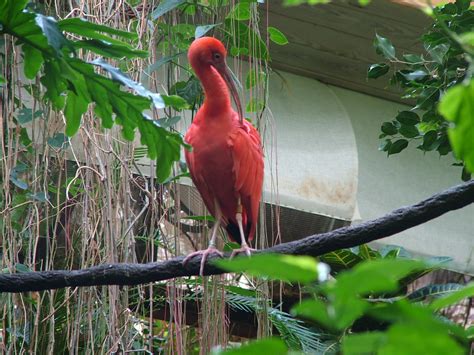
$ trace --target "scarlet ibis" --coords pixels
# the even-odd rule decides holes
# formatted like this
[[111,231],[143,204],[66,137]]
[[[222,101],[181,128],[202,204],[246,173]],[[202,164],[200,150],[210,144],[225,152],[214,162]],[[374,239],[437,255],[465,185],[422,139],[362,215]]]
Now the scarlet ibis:
[[[192,180],[200,193],[207,208],[215,219],[208,248],[188,255],[183,261],[184,265],[194,256],[201,255],[200,275],[202,275],[206,259],[210,253],[224,256],[216,248],[216,236],[221,225],[225,228],[231,240],[239,243],[241,248],[233,251],[232,256],[242,252],[249,256],[252,250],[248,245],[255,235],[263,182],[264,166],[260,134],[248,121],[244,120],[239,96],[230,71],[226,63],[226,50],[221,41],[211,37],[201,37],[192,43],[188,52],[188,59],[203,87],[205,96],[203,105],[198,111],[185,136],[185,141],[192,146],[192,151],[186,151],[185,156]],[[237,112],[232,108],[229,91],[237,107]]]

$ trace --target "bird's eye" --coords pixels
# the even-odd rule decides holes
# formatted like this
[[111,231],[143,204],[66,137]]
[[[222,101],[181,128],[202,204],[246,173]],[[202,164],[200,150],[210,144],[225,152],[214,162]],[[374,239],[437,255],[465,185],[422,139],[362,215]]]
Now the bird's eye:
[[221,58],[221,54],[217,52],[213,54],[214,59],[219,60]]

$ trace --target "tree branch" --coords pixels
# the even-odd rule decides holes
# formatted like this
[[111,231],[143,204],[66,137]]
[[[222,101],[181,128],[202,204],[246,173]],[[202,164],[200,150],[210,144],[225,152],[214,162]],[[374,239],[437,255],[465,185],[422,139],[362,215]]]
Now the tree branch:
[[[474,202],[474,179],[466,183],[456,186],[437,194],[412,206],[402,207],[380,218],[355,225],[342,228],[326,233],[310,236],[303,239],[277,245],[258,252],[266,252],[318,256],[338,249],[351,247],[387,237],[424,223],[450,211],[462,208]],[[134,285],[170,279],[177,277],[199,275],[200,258],[195,258],[188,263],[186,267],[182,266],[183,257],[181,256],[162,262],[143,264],[114,264],[102,265],[80,270],[65,270],[7,274],[0,275],[0,292],[14,292],[37,291],[69,287],[109,285]],[[215,258],[210,256],[205,268],[205,275],[213,275],[225,272],[208,262]]]

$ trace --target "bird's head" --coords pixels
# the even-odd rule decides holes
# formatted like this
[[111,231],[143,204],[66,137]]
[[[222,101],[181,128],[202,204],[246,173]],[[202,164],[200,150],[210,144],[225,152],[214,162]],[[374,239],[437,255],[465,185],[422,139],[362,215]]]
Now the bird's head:
[[205,66],[210,66],[214,67],[226,83],[229,89],[231,95],[237,107],[239,118],[242,123],[243,117],[243,111],[238,92],[236,86],[235,79],[231,71],[227,65],[226,60],[227,52],[225,47],[222,42],[215,38],[211,37],[202,37],[195,40],[191,45],[188,52],[188,58],[191,65],[195,71]]

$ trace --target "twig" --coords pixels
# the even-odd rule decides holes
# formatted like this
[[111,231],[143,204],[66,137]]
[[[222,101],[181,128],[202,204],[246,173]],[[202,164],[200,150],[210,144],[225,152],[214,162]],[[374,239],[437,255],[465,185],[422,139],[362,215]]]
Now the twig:
[[[462,208],[474,202],[474,179],[466,183],[456,186],[435,195],[414,205],[400,208],[382,217],[356,225],[342,228],[326,233],[310,236],[303,239],[277,245],[273,247],[259,251],[261,253],[277,253],[318,256],[338,249],[351,247],[387,237],[424,223],[448,212]],[[171,279],[186,276],[194,276],[199,274],[200,262],[198,258],[191,260],[185,268],[182,263],[184,257],[180,256],[163,262],[143,264],[109,264],[92,267],[87,269],[67,271],[49,271],[9,274],[0,275],[0,292],[14,292],[37,291],[69,287],[108,285],[134,285]],[[224,271],[210,263],[215,257],[210,256],[204,270],[205,275],[212,275],[224,273]]]

